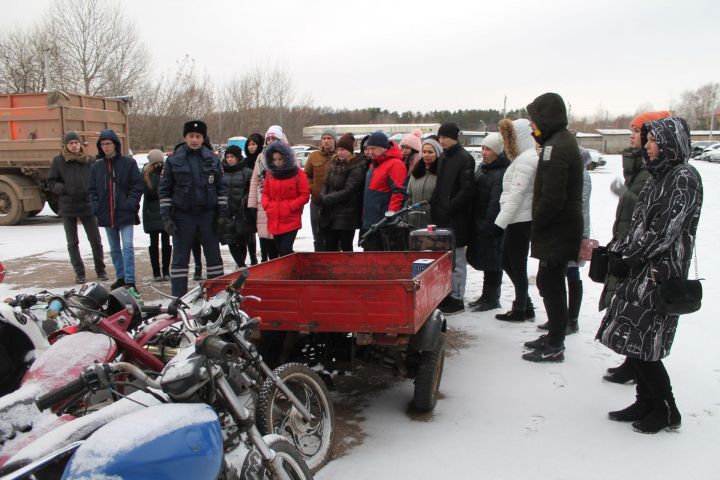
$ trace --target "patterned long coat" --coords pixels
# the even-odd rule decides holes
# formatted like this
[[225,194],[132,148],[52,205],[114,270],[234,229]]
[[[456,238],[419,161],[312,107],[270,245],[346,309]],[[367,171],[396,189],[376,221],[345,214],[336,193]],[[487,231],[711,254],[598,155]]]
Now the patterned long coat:
[[655,310],[652,296],[659,283],[668,278],[687,278],[692,258],[696,232],[702,206],[703,190],[701,179],[696,169],[687,163],[690,152],[689,130],[684,120],[676,116],[647,123],[642,128],[643,143],[649,133],[653,133],[660,149],[659,157],[653,161],[645,160],[651,176],[641,191],[626,235],[610,248],[619,253],[630,267],[629,276],[620,281],[595,338],[617,353],[645,361],[658,361],[669,354],[678,324],[678,315],[661,315]]

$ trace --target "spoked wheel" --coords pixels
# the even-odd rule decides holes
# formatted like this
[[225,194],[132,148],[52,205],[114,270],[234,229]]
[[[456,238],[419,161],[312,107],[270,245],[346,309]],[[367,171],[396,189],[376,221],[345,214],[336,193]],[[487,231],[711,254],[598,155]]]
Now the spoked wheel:
[[[262,437],[268,446],[274,450],[286,476],[293,480],[312,480],[313,477],[303,457],[291,441],[284,437],[279,435],[272,434]],[[248,478],[261,478],[265,480],[272,480],[277,478],[267,465],[263,465],[259,454],[256,450],[252,450],[247,456],[242,467],[239,478],[243,479]]]
[[256,415],[256,422],[259,430],[264,434],[278,434],[288,438],[301,453],[310,470],[315,473],[330,460],[334,440],[335,418],[334,408],[326,386],[320,377],[312,370],[303,364],[289,363],[276,368],[274,372],[278,377],[299,400],[302,405],[316,418],[307,423],[283,392],[275,386],[271,379],[266,379],[260,391]]
[[436,404],[444,366],[445,334],[441,332],[437,345],[434,350],[425,351],[420,354],[418,369],[415,381],[413,404],[416,410],[423,412],[427,412],[432,410]]

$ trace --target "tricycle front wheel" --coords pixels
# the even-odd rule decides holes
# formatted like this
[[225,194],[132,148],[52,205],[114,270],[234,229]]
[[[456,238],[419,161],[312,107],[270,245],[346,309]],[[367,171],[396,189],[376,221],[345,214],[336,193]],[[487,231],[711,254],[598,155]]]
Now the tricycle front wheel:
[[444,366],[445,336],[445,332],[440,332],[440,336],[434,349],[421,352],[419,359],[414,391],[413,405],[416,410],[422,412],[427,412],[432,410],[436,404]]

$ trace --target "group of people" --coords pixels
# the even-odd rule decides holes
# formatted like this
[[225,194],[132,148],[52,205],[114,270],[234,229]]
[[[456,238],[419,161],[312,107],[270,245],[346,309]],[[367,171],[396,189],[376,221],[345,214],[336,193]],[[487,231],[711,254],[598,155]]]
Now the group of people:
[[[78,248],[77,223],[82,222],[91,243],[98,279],[107,280],[98,226],[105,227],[117,278],[112,287],[124,286],[136,290],[132,234],[144,192],[143,221],[151,239],[150,254],[154,277],[164,278],[169,271],[173,297],[187,293],[190,254],[194,245],[204,250],[208,279],[224,274],[219,243],[227,244],[237,266],[244,266],[247,253],[256,264],[256,234],[263,261],[292,253],[304,207],[308,202],[315,251],[352,251],[356,231],[365,232],[389,211],[427,200],[427,205],[407,219],[412,228],[424,228],[430,224],[453,231],[455,244],[451,292],[438,307],[448,315],[464,311],[467,264],[483,273],[483,286],[478,298],[467,305],[477,312],[499,308],[503,271],[515,287],[511,310],[495,315],[499,321],[528,322],[536,317],[530,296],[527,268],[528,256],[538,259],[537,285],[548,319],[537,327],[548,332],[523,345],[529,350],[521,358],[535,362],[563,362],[566,335],[577,332],[583,288],[579,273],[581,241],[590,236],[589,207],[591,184],[586,168],[589,158],[569,129],[564,100],[555,93],[545,93],[527,105],[528,119],[505,120],[482,141],[482,162],[476,167],[473,156],[459,143],[460,128],[452,122],[442,124],[435,135],[424,137],[419,130],[406,135],[399,145],[380,130],[364,137],[356,151],[354,135],[323,131],[319,147],[300,169],[281,126],[248,136],[244,150],[230,145],[221,160],[211,151],[206,124],[198,119],[184,124],[184,140],[164,162],[162,151],[151,152],[143,175],[131,157],[122,156],[119,138],[111,129],[100,132],[97,161],[88,157],[75,131],[65,135],[62,154],[53,160],[48,188],[59,197],[71,261],[79,283],[86,278]],[[623,156],[625,183],[616,190],[620,197],[610,250],[610,269],[600,307],[607,310],[596,338],[627,359],[622,365],[607,372],[606,379],[620,383],[637,381],[637,400],[629,408],[609,413],[612,420],[632,421],[637,431],[652,432],[681,424],[662,357],[668,356],[679,317],[661,315],[654,309],[652,293],[664,279],[687,276],[702,200],[702,183],[696,170],[688,164],[690,151],[689,130],[685,121],[666,112],[648,112],[632,120],[631,148]],[[365,251],[383,250],[382,236],[378,232],[364,241]],[[158,251],[162,242],[162,269]]]

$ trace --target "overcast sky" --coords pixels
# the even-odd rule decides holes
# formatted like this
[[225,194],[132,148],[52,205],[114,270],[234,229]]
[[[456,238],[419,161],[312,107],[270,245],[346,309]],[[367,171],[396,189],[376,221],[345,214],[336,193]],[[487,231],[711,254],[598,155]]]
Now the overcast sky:
[[[126,0],[121,3],[128,19],[135,23],[152,56],[151,75],[158,76],[173,69],[175,62],[187,55],[195,59],[197,65],[218,83],[241,74],[244,69],[269,60],[283,66],[293,79],[297,98],[311,97],[314,104],[336,108],[378,107],[401,111],[426,111],[436,109],[502,108],[505,95],[509,109],[522,107],[543,92],[554,91],[563,96],[574,114],[634,113],[639,106],[650,104],[656,109],[666,109],[683,91],[720,80],[719,60],[720,0],[615,0],[590,2],[573,0],[424,1],[342,1],[282,0],[260,1],[218,0]],[[1,0],[0,29],[37,22],[52,0]]]

